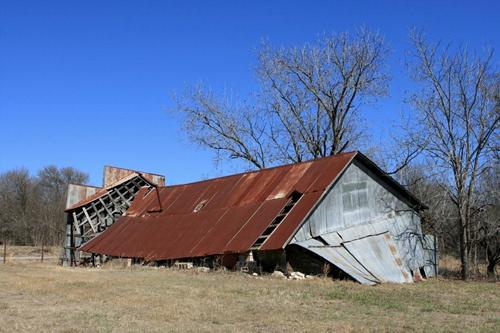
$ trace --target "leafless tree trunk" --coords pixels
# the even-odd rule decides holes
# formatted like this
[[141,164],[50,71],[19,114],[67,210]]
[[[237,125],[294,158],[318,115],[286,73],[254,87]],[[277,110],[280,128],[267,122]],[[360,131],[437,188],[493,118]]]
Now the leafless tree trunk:
[[477,237],[475,240],[475,245],[481,245],[485,250],[485,258],[487,262],[487,275],[491,278],[496,278],[496,267],[500,261],[500,172],[500,161],[496,156],[492,162],[493,166],[482,175],[479,189],[480,197],[478,201],[480,205],[475,210],[475,218],[479,221],[476,230]]
[[412,139],[417,144],[425,146],[425,155],[434,163],[433,168],[441,170],[448,183],[448,195],[457,209],[457,225],[459,232],[459,247],[461,262],[462,279],[468,279],[470,271],[469,260],[471,245],[471,231],[475,222],[472,218],[472,210],[475,204],[476,195],[475,191],[478,179],[485,169],[487,156],[492,154],[491,148],[495,137],[498,133],[499,119],[499,73],[492,63],[493,51],[489,51],[484,57],[474,56],[464,47],[453,54],[450,47],[444,48],[437,44],[432,44],[426,41],[421,33],[413,33],[412,38],[415,48],[415,57],[411,67],[414,79],[421,84],[422,89],[414,94],[411,99],[415,112],[417,123],[414,129]]
[[245,160],[258,169],[277,162],[299,162],[304,160],[332,155],[356,147],[364,133],[360,120],[360,111],[365,103],[369,102],[372,98],[386,94],[388,78],[385,66],[387,51],[382,37],[363,28],[354,35],[343,33],[323,37],[318,42],[301,47],[275,48],[266,44],[259,52],[257,74],[261,87],[253,103],[234,103],[227,97],[217,97],[206,88],[198,87],[187,91],[183,97],[177,99],[176,110],[184,116],[184,126],[191,140],[202,146],[216,151],[222,157]]

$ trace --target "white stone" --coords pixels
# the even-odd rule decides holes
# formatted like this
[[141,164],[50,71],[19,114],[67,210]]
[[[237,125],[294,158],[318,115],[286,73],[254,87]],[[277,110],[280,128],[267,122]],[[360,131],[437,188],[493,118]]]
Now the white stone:
[[278,278],[283,279],[287,277],[280,271],[274,271],[271,275],[272,278]]
[[206,267],[197,267],[196,269],[197,271],[205,273],[210,272],[210,268]]
[[301,280],[305,279],[305,275],[303,273],[299,272],[292,272],[290,275],[290,279],[297,280]]

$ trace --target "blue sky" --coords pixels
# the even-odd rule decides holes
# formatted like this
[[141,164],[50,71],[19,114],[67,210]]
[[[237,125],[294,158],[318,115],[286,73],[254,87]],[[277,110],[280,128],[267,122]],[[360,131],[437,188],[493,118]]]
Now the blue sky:
[[230,88],[236,94],[244,96],[257,87],[253,71],[255,64],[255,50],[264,38],[277,45],[300,44],[311,41],[324,32],[352,30],[364,25],[383,34],[392,52],[389,62],[392,77],[391,94],[366,109],[367,124],[376,142],[383,146],[405,106],[403,102],[407,90],[411,85],[406,76],[403,61],[403,53],[409,49],[408,29],[414,26],[425,30],[429,38],[466,44],[479,49],[486,44],[498,49],[500,37],[500,1],[197,1],[12,1],[0,0],[0,172],[17,167],[26,167],[34,173],[43,165],[74,166],[90,174],[91,184],[100,185],[103,165],[107,164],[165,174],[169,184],[188,182],[238,171],[241,165],[229,164],[214,168],[213,153],[192,146],[179,129],[179,122],[165,111],[172,105],[171,95],[192,83],[202,81],[216,89]]

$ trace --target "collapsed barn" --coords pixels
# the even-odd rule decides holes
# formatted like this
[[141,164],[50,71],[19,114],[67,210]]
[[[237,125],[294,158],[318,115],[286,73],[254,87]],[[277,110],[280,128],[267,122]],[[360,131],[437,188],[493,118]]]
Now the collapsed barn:
[[165,176],[109,166],[105,166],[103,176],[103,188],[86,185],[76,184],[69,184],[65,212],[67,213],[66,236],[63,259],[64,265],[74,265],[89,258],[85,254],[81,257],[81,251],[78,250],[81,245],[92,239],[112,225],[117,218],[125,214],[135,196],[141,188],[148,188],[165,185]]
[[[305,162],[275,167],[187,184],[157,187],[150,184],[141,188],[126,201],[130,203],[125,211],[103,231],[93,230],[95,237],[84,241],[80,236],[80,245],[72,239],[73,248],[80,252],[103,256],[129,258],[144,262],[157,262],[168,265],[178,262],[212,266],[218,264],[233,269],[253,269],[257,267],[266,271],[280,270],[284,272],[295,270],[310,274],[321,273],[327,263],[337,275],[344,274],[361,283],[370,285],[385,282],[411,282],[424,276],[428,277],[436,275],[437,257],[432,236],[422,234],[419,212],[426,206],[358,151]],[[66,210],[72,215],[79,209],[95,199],[95,195]],[[84,220],[91,221],[93,216],[83,213]],[[94,207],[95,212],[104,212],[104,208]]]

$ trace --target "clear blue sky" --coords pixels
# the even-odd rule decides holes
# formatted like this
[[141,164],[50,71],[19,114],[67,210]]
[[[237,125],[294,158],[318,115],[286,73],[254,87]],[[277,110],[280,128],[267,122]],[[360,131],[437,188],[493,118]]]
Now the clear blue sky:
[[413,26],[423,28],[431,38],[468,44],[476,49],[487,43],[496,48],[498,58],[500,34],[500,1],[207,1],[40,1],[0,0],[0,172],[17,167],[26,167],[34,173],[43,165],[74,166],[90,174],[91,183],[100,185],[103,165],[108,164],[165,174],[169,184],[193,181],[236,171],[237,166],[224,166],[215,170],[212,153],[190,145],[179,129],[178,121],[164,112],[172,103],[170,96],[190,83],[202,81],[218,89],[226,87],[243,96],[255,88],[254,70],[256,49],[263,37],[276,44],[300,44],[313,40],[323,32],[351,30],[363,25],[380,31],[393,51],[390,61],[392,79],[390,96],[382,99],[369,110],[368,125],[377,141],[383,144],[404,105],[405,90],[409,87],[402,61],[403,52],[408,49],[408,29]]

